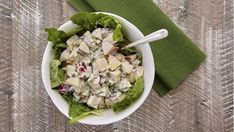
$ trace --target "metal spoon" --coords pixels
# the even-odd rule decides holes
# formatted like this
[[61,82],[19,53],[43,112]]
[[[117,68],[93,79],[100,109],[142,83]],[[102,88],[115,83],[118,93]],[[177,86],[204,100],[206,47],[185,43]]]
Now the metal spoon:
[[168,31],[165,29],[161,29],[159,30],[158,30],[138,40],[124,47],[123,49],[133,47],[137,45],[143,44],[159,40],[164,38],[168,36]]

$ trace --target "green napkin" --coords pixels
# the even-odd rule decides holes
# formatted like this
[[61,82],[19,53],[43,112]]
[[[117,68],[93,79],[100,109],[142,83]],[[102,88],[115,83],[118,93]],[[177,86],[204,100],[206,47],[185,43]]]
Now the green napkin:
[[156,75],[154,84],[153,88],[158,92],[161,97],[171,90],[177,87],[187,76],[190,73],[204,60],[206,56],[172,21],[150,0],[138,0],[140,1],[132,0],[69,0],[70,4],[74,6],[77,10],[84,11],[97,11],[110,12],[121,16],[129,21],[135,25],[146,35],[154,31],[164,28],[169,31],[169,36],[165,39],[151,43],[151,48],[153,53],[155,64]]

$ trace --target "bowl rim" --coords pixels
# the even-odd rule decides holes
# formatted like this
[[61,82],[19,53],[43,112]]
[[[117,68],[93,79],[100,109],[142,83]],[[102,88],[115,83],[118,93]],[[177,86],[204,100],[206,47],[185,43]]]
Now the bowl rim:
[[[131,109],[132,109],[129,113],[129,110],[127,114],[123,112],[126,110],[124,110],[119,113],[124,113],[123,115],[117,118],[110,120],[102,122],[98,122],[92,121],[91,122],[86,120],[86,117],[80,120],[78,120],[79,123],[93,125],[103,125],[113,123],[121,120],[127,117],[136,111],[144,102],[149,95],[150,92],[152,88],[155,76],[155,70],[154,61],[151,48],[150,47],[148,43],[146,44],[144,44],[150,52],[148,56],[146,57],[151,61],[152,61],[151,71],[153,74],[149,79],[151,84],[147,84],[149,88],[148,88],[146,92],[145,85],[144,83],[144,91],[146,95],[145,96],[143,99],[139,98],[138,99],[138,100],[133,103],[138,105],[136,107],[132,108],[132,105],[125,109]],[[50,62],[51,61],[51,57],[47,55],[51,53],[52,52],[47,50],[51,50],[51,47],[52,43],[50,42],[48,42],[45,50],[43,56],[42,64],[41,69],[42,75],[42,79],[44,86],[45,89],[54,104],[57,108],[62,113],[67,117],[70,118],[68,115],[68,109],[64,111],[59,104],[56,103],[58,100],[53,97],[51,97],[55,95],[56,94],[52,94],[50,91],[58,92],[52,89],[50,85],[50,81],[48,78],[48,73],[46,73],[46,63]],[[96,13],[101,13],[106,14],[112,16],[117,19],[122,21],[124,24],[121,23],[121,25],[130,25],[137,33],[140,37],[144,37],[143,33],[134,25],[130,22],[122,17],[112,13],[104,12],[93,12]],[[70,29],[72,26],[71,27],[72,22],[70,21],[69,21],[65,23],[58,28],[59,30],[63,30],[66,27],[70,25]],[[146,79],[145,70],[144,68],[144,80]],[[143,56],[143,60],[144,62],[144,58]],[[47,89],[50,88],[51,90]],[[64,101],[67,103],[65,100]]]

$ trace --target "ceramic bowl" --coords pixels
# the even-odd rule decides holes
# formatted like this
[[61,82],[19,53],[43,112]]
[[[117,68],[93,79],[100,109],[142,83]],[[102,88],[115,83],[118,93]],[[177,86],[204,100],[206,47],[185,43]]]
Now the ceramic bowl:
[[[155,72],[154,61],[151,49],[149,45],[150,44],[144,44],[142,45],[136,46],[137,50],[139,50],[141,53],[143,57],[144,75],[144,89],[143,93],[140,98],[127,108],[121,111],[116,113],[111,110],[113,109],[108,109],[104,110],[103,114],[100,116],[91,115],[82,119],[81,118],[78,122],[86,124],[96,125],[100,125],[107,124],[119,121],[119,120],[123,119],[131,114],[139,108],[143,103],[149,94],[151,90],[153,84]],[[68,108],[69,108],[68,104],[63,98],[57,91],[52,89],[50,83],[50,69],[51,55],[52,43],[48,42],[47,46],[44,53],[42,64],[42,78],[44,85],[45,89],[55,105],[63,114],[69,118],[68,113]],[[117,15],[110,13],[102,12],[102,13],[113,16],[114,18],[120,22],[123,28],[123,32],[125,37],[132,42],[144,37],[143,33],[135,26],[131,23],[125,19]],[[76,26],[70,21],[69,21],[65,23],[58,29],[67,32],[73,29]]]

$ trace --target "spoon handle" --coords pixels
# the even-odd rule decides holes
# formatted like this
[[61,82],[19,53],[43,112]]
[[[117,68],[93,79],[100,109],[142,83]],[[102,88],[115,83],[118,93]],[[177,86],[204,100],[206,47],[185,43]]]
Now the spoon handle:
[[140,39],[124,47],[124,48],[128,48],[133,47],[140,44],[143,44],[151,42],[162,39],[168,36],[168,31],[165,29],[162,29],[158,30]]

